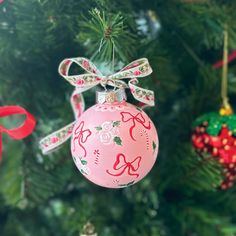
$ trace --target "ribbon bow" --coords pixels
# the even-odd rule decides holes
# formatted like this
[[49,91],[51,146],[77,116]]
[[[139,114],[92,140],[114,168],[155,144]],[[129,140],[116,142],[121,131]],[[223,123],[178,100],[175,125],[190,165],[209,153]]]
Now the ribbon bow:
[[[74,91],[71,98],[71,103],[76,119],[81,115],[85,107],[83,98],[82,93],[85,91],[90,89],[99,84],[104,87],[107,85],[112,86],[116,88],[129,88],[134,98],[142,104],[149,106],[154,106],[154,92],[137,86],[138,82],[139,82],[137,78],[141,78],[146,76],[152,73],[152,70],[147,59],[145,58],[139,59],[129,64],[122,69],[118,72],[111,75],[105,76],[100,72],[92,62],[87,59],[82,57],[72,58],[63,60],[60,64],[58,70],[60,75],[76,88]],[[54,149],[58,147],[71,137],[71,135],[75,122],[72,123],[61,129],[51,134],[44,138],[40,142],[40,147],[44,155],[50,152]],[[78,66],[87,72],[83,74],[69,75],[70,66],[74,63],[78,65]],[[128,78],[130,79],[127,85],[123,80]]]
[[0,126],[0,161],[2,158],[2,133],[6,133],[7,134],[12,138],[18,140],[22,139],[26,137],[31,134],[36,124],[36,121],[33,115],[28,112],[23,108],[19,106],[2,106],[4,107],[0,107],[0,118],[19,114],[20,115],[25,115],[26,118],[23,124],[19,127],[11,129],[8,129],[3,126]]
[[137,173],[133,173],[135,172],[139,169],[141,160],[141,157],[139,156],[135,158],[132,162],[127,162],[124,154],[118,154],[116,158],[116,161],[113,166],[113,169],[117,171],[117,170],[121,170],[122,171],[116,174],[110,173],[110,171],[108,170],[106,170],[107,173],[113,176],[118,176],[122,175],[125,171],[127,168],[127,172],[130,176],[134,176],[138,177],[140,175]]
[[[76,87],[77,92],[81,93],[99,84],[103,86],[108,85],[115,87],[122,88],[129,88],[134,98],[141,102],[150,106],[154,106],[154,95],[153,91],[141,88],[135,85],[138,83],[137,78],[145,77],[151,74],[152,70],[147,59],[145,58],[139,59],[127,65],[123,69],[116,73],[108,76],[104,76],[96,67],[92,62],[85,58],[79,57],[77,58],[65,59],[60,63],[59,67],[59,71],[60,75],[66,79],[69,83]],[[73,63],[75,63],[85,70],[88,73],[76,75],[69,75],[69,69]],[[132,78],[128,83],[128,85],[122,80],[128,78]]]

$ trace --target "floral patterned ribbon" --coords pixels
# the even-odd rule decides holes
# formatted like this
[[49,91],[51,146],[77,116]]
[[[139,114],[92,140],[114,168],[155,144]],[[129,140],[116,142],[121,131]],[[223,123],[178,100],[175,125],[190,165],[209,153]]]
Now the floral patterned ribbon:
[[0,107],[0,118],[4,117],[8,117],[14,115],[25,115],[26,118],[25,119],[24,123],[20,126],[16,128],[10,129],[5,128],[4,126],[0,126],[0,161],[2,158],[2,139],[1,134],[4,133],[8,134],[11,138],[18,140],[22,139],[26,137],[31,134],[34,129],[35,125],[36,125],[36,121],[33,115],[31,114],[23,108],[19,106],[2,106],[4,107]]
[[[134,61],[126,66],[118,72],[111,75],[105,76],[100,72],[92,62],[85,58],[81,57],[65,59],[59,64],[59,74],[71,84],[75,86],[75,90],[72,95],[71,99],[71,103],[76,119],[81,115],[85,108],[82,93],[100,84],[104,87],[107,85],[117,88],[129,88],[134,98],[139,101],[142,106],[154,106],[154,92],[150,90],[144,89],[138,86],[138,78],[141,78],[150,75],[152,72],[151,66],[146,58],[139,59]],[[51,134],[44,138],[40,142],[40,147],[42,150],[43,154],[47,154],[57,148],[67,140],[71,137],[71,135],[75,122],[73,122],[65,127]],[[69,75],[70,68],[73,63],[77,64],[81,68],[85,70],[84,74]],[[124,82],[123,80],[128,78],[130,79],[128,83]]]

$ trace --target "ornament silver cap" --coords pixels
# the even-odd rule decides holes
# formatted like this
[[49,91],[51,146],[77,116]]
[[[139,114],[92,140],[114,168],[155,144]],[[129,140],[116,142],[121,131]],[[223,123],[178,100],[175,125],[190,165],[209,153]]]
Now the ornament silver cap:
[[127,99],[126,94],[124,89],[121,88],[116,90],[99,91],[96,92],[96,102],[100,104],[108,103],[119,102],[126,101]]

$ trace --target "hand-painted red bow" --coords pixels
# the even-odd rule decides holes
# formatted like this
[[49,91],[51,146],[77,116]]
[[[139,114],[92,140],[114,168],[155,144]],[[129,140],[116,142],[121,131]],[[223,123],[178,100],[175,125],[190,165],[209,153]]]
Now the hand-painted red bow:
[[125,156],[126,155],[119,153],[116,158],[116,162],[114,163],[113,168],[115,170],[120,170],[122,171],[116,174],[110,173],[110,171],[108,170],[106,170],[107,173],[113,176],[118,176],[122,175],[125,171],[127,168],[129,175],[138,177],[140,175],[137,173],[133,173],[135,172],[139,169],[141,160],[141,156],[136,157],[132,162],[127,162]]
[[151,124],[149,120],[148,125],[145,125],[145,119],[141,113],[140,112],[135,115],[135,116],[133,115],[129,112],[121,112],[122,120],[124,122],[129,122],[131,120],[133,123],[133,125],[131,126],[129,131],[130,133],[131,138],[135,141],[137,140],[133,137],[133,130],[136,125],[136,122],[140,123],[144,128],[149,130],[151,128]]
[[23,124],[19,127],[11,129],[8,129],[3,126],[0,126],[0,161],[2,158],[2,140],[1,133],[3,133],[3,132],[7,134],[12,138],[18,140],[22,139],[26,137],[31,134],[35,126],[36,122],[36,121],[33,115],[32,115],[23,108],[19,106],[2,106],[4,107],[0,107],[0,118],[5,117],[7,117],[13,115],[17,115],[17,114],[26,116],[26,118]]
[[82,121],[79,126],[78,126],[74,132],[77,136],[74,138],[73,143],[74,146],[73,151],[75,151],[75,142],[78,138],[78,143],[81,148],[82,148],[84,152],[84,156],[82,157],[86,157],[87,156],[87,152],[83,145],[81,144],[86,142],[88,138],[92,133],[89,129],[83,130],[84,125],[84,121]]

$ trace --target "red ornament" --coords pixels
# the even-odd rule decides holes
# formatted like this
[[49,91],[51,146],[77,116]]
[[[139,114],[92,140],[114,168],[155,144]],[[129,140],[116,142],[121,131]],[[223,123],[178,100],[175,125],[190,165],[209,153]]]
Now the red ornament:
[[18,106],[0,106],[0,118],[9,117],[9,116],[18,115],[24,115],[25,117],[23,124],[18,127],[10,129],[7,128],[1,125],[0,126],[0,162],[2,158],[2,133],[6,133],[7,135],[13,139],[20,140],[25,138],[30,135],[33,131],[35,127],[36,123],[36,120],[32,114],[31,114],[26,110],[22,107]]
[[193,128],[192,139],[192,143],[195,149],[199,152],[204,152],[212,155],[213,158],[219,161],[223,168],[223,173],[225,178],[221,184],[221,189],[226,189],[232,186],[233,182],[236,178],[236,124],[236,116],[233,115],[229,116],[222,116],[216,113],[211,113],[203,116],[198,119],[194,122]]

